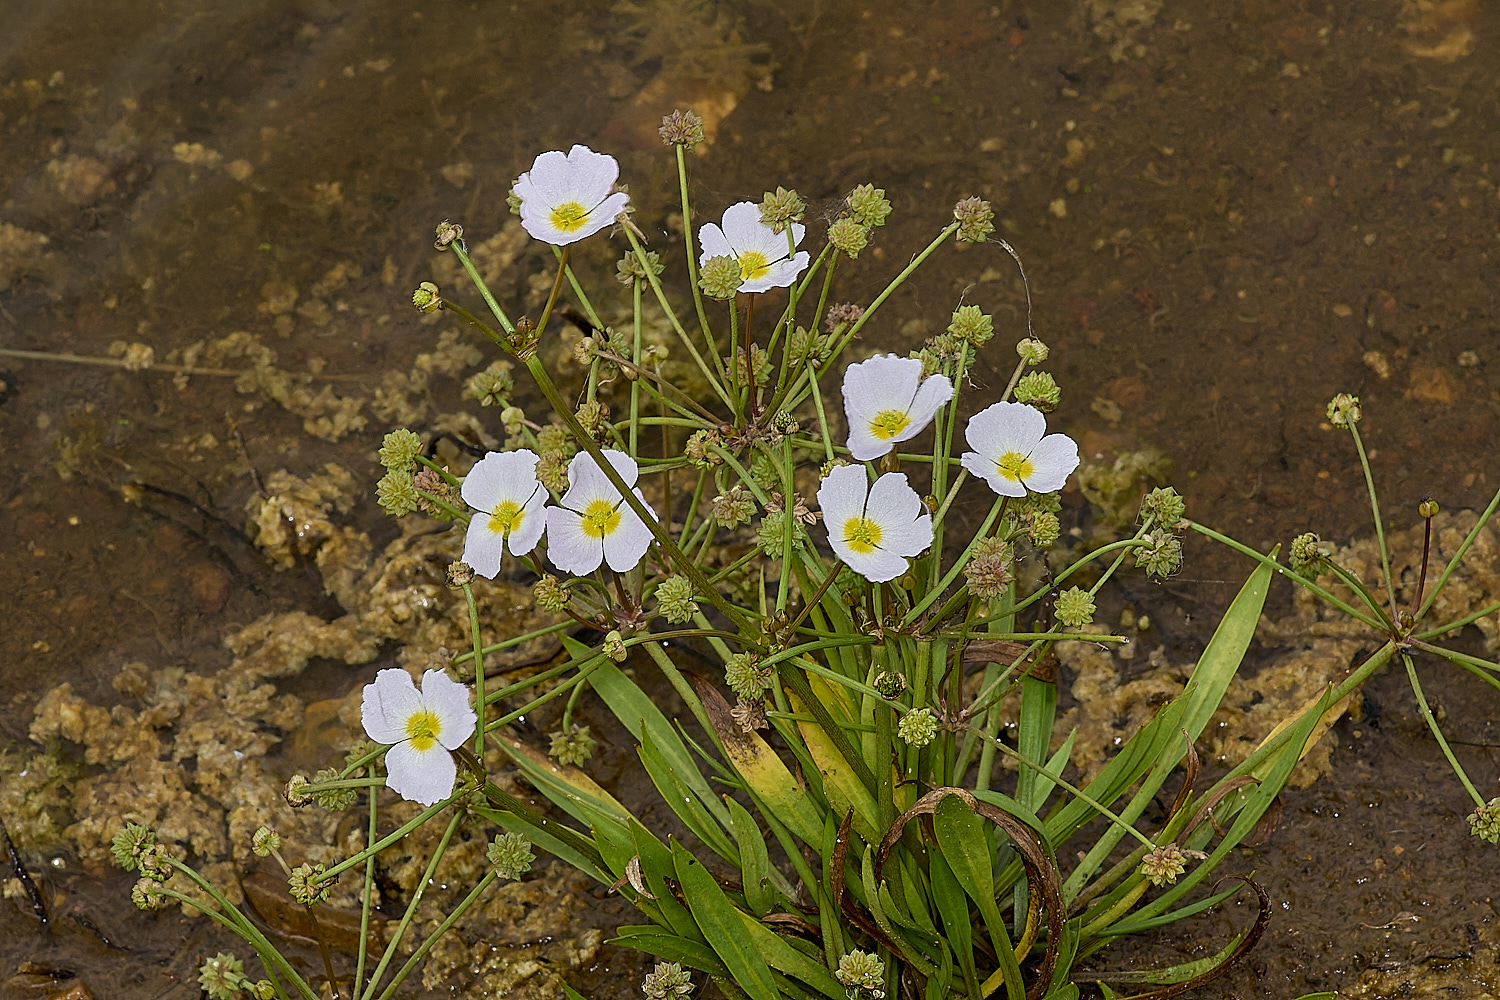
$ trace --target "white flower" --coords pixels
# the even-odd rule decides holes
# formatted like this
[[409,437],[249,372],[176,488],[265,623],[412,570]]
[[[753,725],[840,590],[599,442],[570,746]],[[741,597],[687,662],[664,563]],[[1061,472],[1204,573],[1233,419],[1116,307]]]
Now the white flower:
[[848,446],[853,457],[860,461],[874,460],[887,454],[897,443],[914,437],[927,427],[940,407],[953,398],[952,382],[939,373],[922,380],[922,362],[918,359],[878,354],[866,361],[850,365],[846,370],[843,386],[845,410],[849,426]]
[[864,466],[836,466],[823,481],[817,494],[833,551],[851,568],[873,582],[886,582],[907,571],[907,557],[916,556],[931,545],[933,537],[932,519],[903,473],[885,473],[867,490],[867,472]]
[[[722,227],[709,222],[699,229],[700,267],[713,257],[730,256],[739,264],[742,282],[738,290],[747,293],[762,292],[775,287],[790,286],[809,263],[809,254],[803,250],[790,257],[786,233],[779,234],[760,222],[760,205],[747,201],[731,205],[722,216]],[[791,223],[792,243],[799,245],[806,231],[803,224]]]
[[539,456],[526,448],[515,451],[489,453],[474,466],[464,480],[461,493],[465,501],[479,512],[471,519],[466,537],[463,560],[486,579],[493,579],[499,571],[503,552],[507,545],[514,556],[530,552],[541,538],[547,521],[544,509],[547,493],[534,475]]
[[537,156],[530,171],[519,175],[513,190],[520,201],[521,224],[532,237],[559,246],[571,244],[610,226],[629,201],[627,192],[612,192],[618,175],[618,163],[613,157],[595,152],[583,145],[574,145],[566,155],[558,151],[548,151]]
[[1059,490],[1080,462],[1076,443],[1064,434],[1045,434],[1046,418],[1032,406],[1010,402],[998,402],[975,414],[965,429],[966,442],[973,450],[961,455],[961,465],[975,475],[983,478],[998,495],[1023,498],[1027,492],[1047,493]]
[[[557,506],[547,507],[548,558],[559,568],[576,576],[594,572],[604,560],[616,572],[628,572],[639,563],[652,539],[651,531],[627,504],[590,455],[581,451],[571,460],[568,472],[569,488]],[[627,485],[634,487],[639,469],[633,459],[618,450],[605,450],[603,454]],[[645,499],[638,488],[634,492],[644,505]]]
[[437,670],[425,671],[420,693],[406,670],[394,668],[378,671],[374,682],[363,688],[362,723],[369,738],[378,743],[392,745],[385,755],[386,785],[404,798],[428,806],[448,796],[452,792],[457,767],[449,751],[462,745],[475,730],[477,717],[469,705],[468,689]]

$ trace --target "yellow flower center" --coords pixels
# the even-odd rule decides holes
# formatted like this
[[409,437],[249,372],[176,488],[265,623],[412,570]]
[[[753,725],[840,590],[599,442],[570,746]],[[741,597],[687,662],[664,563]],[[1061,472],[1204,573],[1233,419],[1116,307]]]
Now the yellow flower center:
[[910,425],[910,420],[906,412],[902,410],[891,409],[880,412],[870,422],[870,431],[877,439],[888,440],[894,437]]
[[582,514],[582,528],[585,534],[593,538],[601,539],[615,531],[621,522],[622,516],[617,506],[603,499],[596,499],[591,502]]
[[853,552],[863,555],[873,551],[878,545],[882,536],[881,527],[875,521],[862,517],[852,517],[845,522],[843,530],[844,542]]
[[554,227],[564,232],[574,232],[583,226],[587,220],[589,212],[583,205],[574,201],[570,201],[555,207],[550,214],[550,220]]
[[524,512],[522,508],[513,501],[507,500],[496,507],[489,519],[488,527],[491,532],[506,537],[518,529],[522,521]]
[[441,730],[441,723],[435,714],[428,710],[420,710],[409,717],[406,724],[407,737],[413,748],[420,752],[427,752],[436,744]]
[[1034,475],[1035,468],[1028,456],[1016,451],[1007,451],[997,460],[997,471],[1002,477],[1020,483]]
[[737,256],[742,281],[754,280],[763,276],[769,271],[769,263],[764,255],[757,251],[745,251]]

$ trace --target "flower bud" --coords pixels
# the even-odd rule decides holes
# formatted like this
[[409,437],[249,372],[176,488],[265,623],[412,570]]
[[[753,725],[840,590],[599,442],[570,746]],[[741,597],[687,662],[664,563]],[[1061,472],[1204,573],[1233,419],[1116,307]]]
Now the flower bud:
[[159,883],[152,879],[143,877],[136,882],[131,891],[131,900],[140,909],[146,911],[153,911],[158,910],[165,904],[166,898]]
[[423,281],[414,292],[412,298],[413,306],[419,311],[425,314],[435,312],[443,308],[443,304],[438,286],[430,281]]
[[984,242],[994,230],[993,220],[994,215],[989,203],[974,196],[958,201],[954,208],[954,219],[959,223],[956,235],[960,242],[973,244]]
[[284,791],[284,796],[290,805],[297,807],[304,806],[312,800],[306,790],[309,780],[305,774],[298,773],[293,775],[289,780]]
[[565,765],[578,766],[584,764],[592,757],[596,742],[592,737],[588,726],[578,726],[574,725],[550,734],[549,756]]
[[128,824],[116,832],[111,841],[110,851],[113,859],[118,866],[127,871],[138,871],[140,855],[155,844],[155,836],[147,827],[133,823]]
[[702,118],[691,111],[674,110],[671,114],[663,117],[662,124],[658,130],[664,144],[683,146],[690,149],[705,141]]
[[1440,509],[1439,505],[1431,496],[1423,499],[1419,505],[1419,512],[1422,517],[1429,520],[1437,515]]
[[695,594],[692,582],[685,577],[678,575],[671,575],[659,585],[656,592],[659,610],[669,623],[682,624],[691,620],[700,608],[694,599]]
[[642,984],[642,989],[646,1000],[680,1000],[692,992],[691,972],[683,969],[678,963],[658,962],[653,971],[646,976]]
[[1077,587],[1073,587],[1058,594],[1054,603],[1054,612],[1059,622],[1072,629],[1077,629],[1091,622],[1096,609],[1094,600],[1089,592]]
[[466,384],[466,389],[469,396],[479,402],[481,406],[496,406],[504,409],[509,407],[509,398],[514,389],[514,380],[510,373],[510,362],[496,361],[487,368],[471,377]]
[[892,671],[883,671],[875,677],[873,685],[885,700],[894,700],[907,690],[907,680],[900,672]]
[[704,293],[715,299],[726,300],[733,298],[744,280],[739,265],[733,257],[724,255],[709,258],[700,268],[699,285]]
[[1150,491],[1142,500],[1140,518],[1142,522],[1148,517],[1152,518],[1156,526],[1168,530],[1176,530],[1186,511],[1185,501],[1172,487],[1162,487]]
[[981,346],[993,337],[993,316],[983,313],[979,307],[974,305],[964,305],[954,311],[947,329],[948,334],[956,340],[971,344],[977,347]]
[[500,416],[502,427],[508,437],[517,437],[521,434],[525,426],[525,412],[519,407],[512,405],[504,407]]
[[902,715],[897,725],[897,735],[910,746],[922,747],[931,743],[935,737],[938,729],[938,722],[929,708],[920,708],[908,712]]
[[628,656],[628,651],[622,633],[617,630],[611,630],[605,637],[603,644],[603,652],[612,660],[616,662],[624,662]]
[[1011,567],[1013,556],[1012,548],[997,537],[986,537],[975,544],[969,563],[964,568],[966,584],[971,594],[982,600],[989,600],[999,597],[1004,593],[1011,578]]
[[1472,835],[1492,844],[1500,843],[1500,796],[1489,800],[1486,804],[1478,806],[1466,817]]
[[269,857],[274,851],[279,851],[281,844],[281,838],[276,832],[263,825],[252,834],[252,852],[260,857]]
[[856,187],[850,194],[847,201],[848,209],[856,221],[867,227],[876,227],[883,226],[892,209],[892,203],[885,198],[885,190],[869,184],[864,184]]
[[299,902],[309,906],[325,902],[328,898],[335,880],[329,880],[326,884],[322,882],[325,865],[305,863],[293,869],[289,877],[289,891],[292,897]]
[[1060,401],[1060,389],[1051,375],[1045,372],[1029,372],[1021,377],[1016,384],[1014,398],[1018,402],[1030,405],[1043,413],[1051,413]]
[[1141,871],[1153,885],[1160,887],[1169,883],[1175,883],[1178,877],[1184,873],[1186,857],[1174,842],[1161,847],[1154,848],[1143,857],[1141,864]]
[[515,880],[529,871],[535,858],[530,842],[521,834],[512,831],[497,835],[487,847],[486,854],[487,859],[500,877]]
[[1326,413],[1328,421],[1336,427],[1353,427],[1361,418],[1362,414],[1358,397],[1345,393],[1340,393],[1333,398],[1328,405]]
[[435,228],[435,237],[434,248],[440,251],[445,250],[455,241],[461,241],[463,233],[463,227],[446,220]]
[[[357,799],[357,789],[350,787],[314,789],[310,793],[314,801],[320,808],[330,812],[341,812],[353,806]],[[333,782],[339,780],[341,774],[337,768],[327,768],[319,771],[314,776],[313,785]]]
[[1181,565],[1182,558],[1180,541],[1176,535],[1155,529],[1144,536],[1149,545],[1136,549],[1136,565],[1144,568],[1149,575],[1164,577],[1176,571]]
[[569,591],[561,585],[557,577],[546,573],[533,587],[533,597],[536,604],[541,610],[554,614],[565,612],[570,602]]
[[632,251],[625,254],[617,263],[616,280],[625,285],[631,285],[634,281],[647,279],[648,275],[659,275],[663,273],[664,267],[660,260],[660,255],[655,251],[647,251],[645,255],[649,269],[643,267],[638,256]]
[[1027,364],[1035,366],[1048,358],[1050,351],[1045,343],[1037,339],[1027,338],[1017,342],[1016,350],[1019,357]]
[[851,217],[843,217],[833,222],[828,231],[829,242],[837,249],[852,259],[856,258],[868,245],[869,232],[867,228]]
[[404,427],[385,434],[378,456],[380,463],[388,470],[402,469],[408,471],[422,450],[422,439],[414,432]]
[[742,652],[732,655],[725,663],[725,681],[737,696],[746,700],[758,701],[771,686],[774,680],[774,674],[771,668],[761,668],[760,657],[754,653]]
[[1289,563],[1292,570],[1302,576],[1312,575],[1320,566],[1322,562],[1327,556],[1327,552],[1318,535],[1311,533],[1305,533],[1296,537],[1291,544],[1289,554]]
[[421,498],[417,493],[414,484],[414,477],[409,469],[391,469],[377,482],[376,491],[377,503],[391,516],[399,518],[420,508]]
[[778,186],[775,192],[766,192],[760,207],[761,211],[760,222],[779,234],[785,232],[789,225],[802,219],[805,213],[806,205],[795,190],[791,190]]
[[885,966],[876,954],[853,950],[841,957],[835,975],[840,984],[850,988],[852,992],[864,991],[868,993],[884,990]]
[[250,985],[244,974],[243,963],[232,955],[225,953],[219,953],[205,960],[201,966],[198,981],[204,993],[212,1000],[231,1000],[242,987]]

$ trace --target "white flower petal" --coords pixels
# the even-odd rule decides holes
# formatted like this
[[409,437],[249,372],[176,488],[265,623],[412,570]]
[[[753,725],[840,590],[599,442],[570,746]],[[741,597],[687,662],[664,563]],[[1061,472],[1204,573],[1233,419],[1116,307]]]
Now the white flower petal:
[[953,395],[953,385],[946,375],[934,374],[921,381],[908,412],[911,423],[907,429],[897,436],[895,440],[905,440],[918,434],[930,424],[939,408],[951,400]]
[[[603,539],[603,549],[606,560],[613,571],[622,573],[634,569],[640,562],[654,537],[642,519],[625,504],[619,508],[621,519],[617,528]],[[634,490],[635,495],[645,504],[644,496],[638,490]],[[646,504],[648,510],[654,511]]]
[[386,786],[405,799],[429,806],[447,797],[452,791],[457,770],[455,762],[447,749],[437,745],[424,752],[416,750],[410,742],[402,742],[391,748],[384,757],[387,770]]
[[712,222],[700,227],[698,238],[701,250],[699,261],[700,267],[713,257],[720,256],[734,257],[734,252],[720,227]]
[[567,155],[559,151],[546,151],[536,157],[530,170],[522,174],[514,187],[524,203],[529,198],[539,199],[549,209],[567,200],[570,186],[566,180],[568,176]]
[[[886,582],[902,575],[909,567],[906,559],[883,548],[877,548],[865,553],[856,553],[851,550],[839,555],[853,570],[872,582]],[[838,553],[838,545],[834,549]]]
[[371,740],[383,744],[397,744],[407,738],[407,722],[411,715],[421,710],[422,700],[409,674],[404,669],[388,668],[379,671],[374,681],[364,687],[361,711],[363,727]]
[[832,536],[834,525],[850,518],[863,516],[868,488],[867,473],[863,467],[855,465],[836,466],[822,481],[817,494],[819,506],[824,515],[824,522]]
[[[775,287],[787,287],[794,283],[803,270],[807,268],[810,259],[807,252],[798,252],[794,258],[782,260],[771,265],[766,274],[759,278],[744,282],[739,289],[743,292],[762,292]],[[784,240],[784,235],[775,238]]]
[[422,680],[422,696],[423,706],[437,717],[439,725],[437,736],[438,742],[447,749],[453,749],[461,745],[473,734],[477,718],[469,703],[469,690],[467,686],[454,680],[439,670],[426,670]]
[[1069,476],[1079,465],[1080,459],[1076,443],[1065,435],[1056,433],[1045,436],[1030,453],[1029,458],[1033,465],[1033,474],[1024,481],[1027,488],[1036,493],[1050,493],[1061,489]]
[[513,525],[512,530],[507,542],[511,552],[516,555],[524,555],[532,551],[541,539],[546,527],[546,517],[545,508],[547,497],[546,491],[538,482],[532,494],[522,506],[522,513],[519,523]]
[[931,546],[934,537],[931,515],[924,513],[913,521],[905,522],[887,527],[881,541],[880,549],[904,557],[915,557]]
[[583,530],[580,515],[564,508],[555,506],[546,508],[547,522],[548,559],[561,570],[577,576],[585,575],[596,570],[604,558],[601,540],[588,536]]
[[960,461],[962,467],[974,475],[983,479],[997,495],[1019,498],[1026,496],[1026,488],[1020,483],[999,475],[996,460],[973,451],[962,453]]
[[500,570],[505,544],[505,536],[490,529],[490,516],[482,511],[473,515],[466,533],[462,561],[466,563],[477,573],[487,579],[494,579]]
[[[762,250],[760,242],[766,233],[776,236],[771,230],[760,222],[760,209],[758,203],[743,201],[727,207],[722,218],[722,230],[728,242],[736,251],[751,250]],[[777,259],[785,255],[783,235],[783,250],[769,259]]]
[[527,448],[509,452],[490,452],[475,464],[463,481],[461,492],[464,500],[472,507],[488,513],[506,499],[521,505],[531,494],[536,483],[535,467],[539,459],[537,455]]
[[920,497],[910,485],[905,473],[885,473],[880,476],[870,488],[865,505],[865,517],[877,523],[884,530],[890,527],[909,523],[925,512]]
[[973,415],[966,427],[965,438],[971,448],[983,455],[997,459],[1007,451],[1017,451],[1028,455],[1045,434],[1045,417],[1034,408],[1025,404],[1009,402],[997,402]]
[[578,200],[587,206],[597,205],[609,196],[619,173],[618,161],[612,156],[596,152],[585,146],[574,144],[567,155],[569,196]]
[[908,413],[918,392],[922,368],[921,360],[887,354],[876,356],[847,367],[843,384],[844,405],[849,428],[848,448],[858,461],[869,461],[887,454],[896,443],[917,433],[921,428],[909,435],[903,432],[891,437],[879,437],[872,431],[872,423],[880,414],[892,411]]

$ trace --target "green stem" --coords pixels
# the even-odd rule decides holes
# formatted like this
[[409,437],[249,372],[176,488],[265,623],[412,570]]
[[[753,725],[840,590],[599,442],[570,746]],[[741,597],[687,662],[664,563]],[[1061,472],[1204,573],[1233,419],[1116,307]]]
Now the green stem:
[[[368,956],[369,930],[373,894],[375,859],[373,854],[367,858],[361,906],[360,938],[357,953],[356,971],[352,986],[353,997],[359,997],[364,986],[364,973]],[[373,844],[378,836],[378,796],[372,793],[368,797],[369,803],[369,819],[366,846]]]
[[1485,806],[1485,801],[1462,768],[1442,732],[1427,703],[1412,660],[1409,655],[1403,652],[1402,657],[1412,689],[1417,699],[1420,711],[1454,772],[1470,795],[1477,806]]
[[735,408],[719,379],[706,363],[669,303],[657,277],[650,266],[644,249],[630,227],[625,227],[625,231],[643,271],[672,327],[714,391],[731,411]]
[[428,863],[398,926],[371,977],[370,983],[364,995],[364,1000],[371,1000],[377,987],[398,950],[405,933],[415,917],[426,890],[432,882],[434,873],[463,817],[463,812],[455,811]]
[[525,364],[556,413],[563,417],[575,439],[594,460],[600,470],[620,494],[626,503],[653,535],[666,558],[693,583],[695,590],[708,600],[738,628],[748,628],[748,623],[743,613],[728,602],[712,588],[697,566],[681,552],[668,531],[644,504],[609,461],[605,459],[599,446],[577,421],[576,417],[568,407],[537,356],[533,354],[525,359]]
[[1279,574],[1284,576],[1318,596],[1328,603],[1375,630],[1384,633],[1386,629],[1381,621],[1370,618],[1365,612],[1355,609],[1312,581],[1283,566],[1273,559],[1233,539],[1194,521],[1184,519],[1182,523],[1201,534],[1213,539],[1263,564],[1269,565]]
[[400,985],[426,956],[432,948],[454,925],[483,893],[499,877],[492,867],[487,871],[480,881],[436,929],[427,937],[419,948],[414,952],[397,972],[388,986],[380,995],[379,1000],[389,1000]]
[[327,869],[319,883],[333,879],[345,871],[363,862],[403,839],[438,813],[465,795],[465,791],[459,791],[454,794],[429,807],[378,842]]
[[475,666],[475,702],[478,707],[474,751],[477,760],[483,762],[485,723],[485,711],[487,704],[485,694],[485,675],[480,625],[477,606],[470,583],[466,582],[461,587],[466,600],[473,648],[472,653]]
[[1384,584],[1387,591],[1390,605],[1390,622],[1398,621],[1399,614],[1397,603],[1395,582],[1392,577],[1389,550],[1386,540],[1373,476],[1362,440],[1355,423],[1350,422],[1348,426],[1357,449],[1369,495],[1378,541],[1384,576]]
[[677,145],[676,156],[682,212],[684,244],[689,276],[689,281],[702,334],[714,361],[715,369],[721,379],[725,377],[726,371],[706,315],[699,282],[697,258],[694,247],[691,204],[689,194],[686,162],[683,146]]
[[480,292],[486,303],[506,334],[513,337],[515,333],[515,328],[495,299],[469,257],[461,239],[456,239],[448,247],[459,259],[462,265]]
[[1461,544],[1415,615],[1416,620],[1420,621],[1431,607],[1450,576],[1476,539],[1479,534],[1500,506],[1500,491],[1497,492]]

